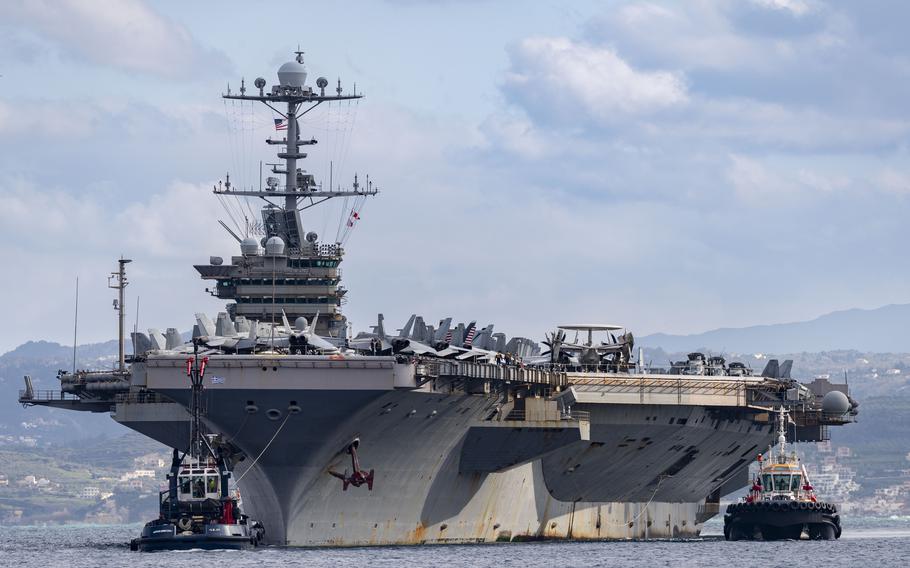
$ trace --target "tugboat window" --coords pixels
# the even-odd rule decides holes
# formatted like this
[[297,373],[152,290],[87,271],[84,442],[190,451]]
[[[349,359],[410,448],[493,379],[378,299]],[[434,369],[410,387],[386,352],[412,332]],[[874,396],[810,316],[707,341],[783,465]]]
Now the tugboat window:
[[774,476],[775,478],[775,484],[774,489],[777,491],[788,491],[790,483],[790,475],[783,475],[779,474]]
[[774,487],[772,481],[772,476],[769,474],[764,474],[762,484],[765,490],[769,490],[767,491],[773,490]]
[[800,488],[801,476],[799,475],[793,475],[791,480],[790,489],[792,491],[798,491]]
[[205,499],[205,485],[203,476],[197,476],[193,478],[192,491],[192,497],[195,499]]
[[180,493],[188,496],[191,492],[191,481],[190,477],[186,476],[180,476]]

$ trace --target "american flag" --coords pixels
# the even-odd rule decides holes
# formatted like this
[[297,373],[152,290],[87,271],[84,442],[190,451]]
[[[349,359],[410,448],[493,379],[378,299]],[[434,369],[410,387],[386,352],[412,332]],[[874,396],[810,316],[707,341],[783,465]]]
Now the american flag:
[[275,120],[274,118],[275,129],[276,131],[285,130],[287,129],[287,124],[284,119],[280,119],[276,118]]
[[476,328],[476,323],[472,322],[469,326],[468,330],[467,330],[464,342],[464,347],[471,347],[475,336]]

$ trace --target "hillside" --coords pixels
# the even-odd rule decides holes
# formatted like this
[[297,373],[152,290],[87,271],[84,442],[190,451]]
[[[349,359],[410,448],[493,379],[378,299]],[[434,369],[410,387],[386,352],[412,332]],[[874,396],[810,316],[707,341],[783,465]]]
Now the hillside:
[[717,351],[741,353],[788,353],[848,350],[877,353],[910,353],[910,304],[896,304],[869,310],[855,309],[833,312],[809,321],[756,326],[740,328],[723,328],[692,335],[672,335],[660,333],[641,337],[640,341],[644,346],[663,349],[668,352],[683,352],[703,349]]

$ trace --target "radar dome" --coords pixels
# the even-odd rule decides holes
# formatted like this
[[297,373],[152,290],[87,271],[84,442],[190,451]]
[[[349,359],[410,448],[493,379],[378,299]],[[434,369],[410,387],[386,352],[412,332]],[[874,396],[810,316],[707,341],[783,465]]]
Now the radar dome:
[[278,72],[279,84],[286,87],[304,87],[307,77],[307,72],[306,67],[303,63],[302,59],[285,63],[279,68]]
[[297,330],[302,331],[306,329],[308,325],[308,320],[304,317],[297,317],[294,323],[294,326]]
[[843,393],[839,391],[830,391],[822,398],[822,407],[823,413],[828,414],[837,415],[839,416],[844,414],[850,409],[850,403],[848,397]]
[[240,246],[242,255],[245,256],[255,256],[259,254],[260,249],[259,242],[255,238],[251,237],[247,237],[242,241]]
[[274,236],[267,239],[265,246],[266,255],[273,256],[283,255],[285,248],[285,243],[279,236]]

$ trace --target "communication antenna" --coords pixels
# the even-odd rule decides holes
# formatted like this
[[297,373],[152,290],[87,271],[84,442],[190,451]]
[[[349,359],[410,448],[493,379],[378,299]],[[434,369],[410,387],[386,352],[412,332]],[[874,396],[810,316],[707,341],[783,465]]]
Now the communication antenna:
[[[140,298],[137,294],[136,303],[136,314],[134,326],[134,331],[138,339],[138,333],[139,311],[139,304]],[[134,344],[133,355],[137,355],[135,346]]]
[[118,314],[119,373],[125,374],[124,335],[124,324],[125,308],[124,303],[125,293],[125,289],[128,284],[125,268],[126,264],[132,262],[131,259],[126,259],[122,257],[118,260],[119,267],[118,271],[110,274],[108,284],[109,288],[118,289],[118,298],[114,300],[113,305]]
[[77,275],[75,282],[75,293],[74,328],[73,353],[72,366],[73,375],[75,375],[76,370],[77,352],[77,341],[78,319],[79,286],[79,279]]

